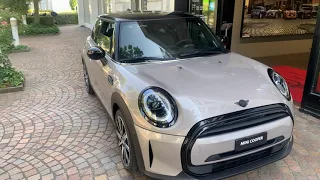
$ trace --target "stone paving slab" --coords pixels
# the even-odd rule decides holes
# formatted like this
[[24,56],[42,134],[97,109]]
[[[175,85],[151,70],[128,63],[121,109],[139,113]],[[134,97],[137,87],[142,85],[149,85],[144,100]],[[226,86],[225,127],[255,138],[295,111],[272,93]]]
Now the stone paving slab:
[[[29,52],[9,55],[13,65],[25,73],[26,81],[24,91],[4,94],[0,94],[0,180],[11,179],[95,179],[103,180],[134,179],[144,180],[149,179],[140,173],[134,174],[128,173],[121,164],[113,124],[108,120],[104,110],[96,97],[90,96],[86,93],[83,81],[80,55],[85,39],[90,33],[88,29],[75,26],[63,26],[60,35],[22,38],[22,43],[27,45],[33,49]],[[294,132],[295,140],[293,151],[287,158],[256,170],[233,177],[228,179],[320,179],[320,120],[296,112],[297,116]]]

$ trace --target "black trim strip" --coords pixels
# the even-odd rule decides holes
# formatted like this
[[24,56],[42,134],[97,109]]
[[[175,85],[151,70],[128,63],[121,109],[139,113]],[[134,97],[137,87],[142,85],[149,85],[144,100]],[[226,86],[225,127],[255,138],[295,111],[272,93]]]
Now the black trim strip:
[[152,167],[153,159],[153,152],[150,140],[149,142],[149,157],[150,169]]

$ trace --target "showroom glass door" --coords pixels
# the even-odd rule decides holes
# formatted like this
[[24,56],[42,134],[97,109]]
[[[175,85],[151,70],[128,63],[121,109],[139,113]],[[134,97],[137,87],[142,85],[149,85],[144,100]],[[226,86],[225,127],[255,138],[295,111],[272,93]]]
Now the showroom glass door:
[[193,14],[201,17],[206,24],[215,32],[216,29],[217,17],[218,0],[190,0],[190,7],[189,5],[190,10],[188,11]]
[[307,73],[302,102],[300,110],[311,114],[320,117],[320,50],[320,12],[318,12],[317,17],[317,23],[316,23],[314,36],[312,46],[309,63]]

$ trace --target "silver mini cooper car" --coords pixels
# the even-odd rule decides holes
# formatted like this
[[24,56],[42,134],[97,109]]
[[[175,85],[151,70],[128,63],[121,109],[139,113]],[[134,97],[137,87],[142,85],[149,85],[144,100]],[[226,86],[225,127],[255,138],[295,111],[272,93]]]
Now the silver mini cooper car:
[[82,54],[82,58],[85,82],[88,93],[97,95],[116,127],[116,135],[119,141],[119,150],[124,167],[132,172],[139,170],[149,176],[161,179],[219,179],[245,172],[278,160],[288,155],[292,148],[293,140],[292,132],[294,123],[293,104],[290,92],[284,79],[272,69],[258,62],[238,54],[227,51],[221,42],[200,18],[184,13],[177,12],[167,13],[128,13],[123,13],[103,15],[99,16],[90,35],[87,39]]

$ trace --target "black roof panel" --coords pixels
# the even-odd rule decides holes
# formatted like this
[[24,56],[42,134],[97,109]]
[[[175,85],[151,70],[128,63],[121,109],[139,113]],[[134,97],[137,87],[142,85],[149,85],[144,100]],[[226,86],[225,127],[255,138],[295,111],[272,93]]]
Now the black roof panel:
[[117,21],[127,21],[146,20],[159,19],[174,18],[194,17],[196,17],[189,13],[181,12],[173,12],[167,13],[161,12],[143,11],[145,12],[137,11],[127,11],[125,12],[113,13],[107,14],[103,14],[98,17],[106,19],[111,19]]

